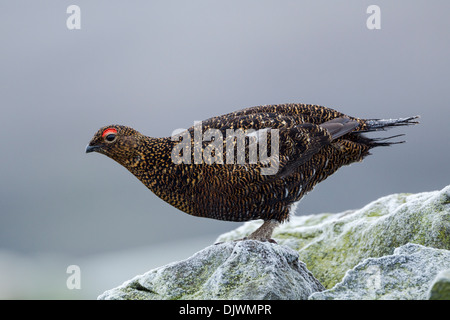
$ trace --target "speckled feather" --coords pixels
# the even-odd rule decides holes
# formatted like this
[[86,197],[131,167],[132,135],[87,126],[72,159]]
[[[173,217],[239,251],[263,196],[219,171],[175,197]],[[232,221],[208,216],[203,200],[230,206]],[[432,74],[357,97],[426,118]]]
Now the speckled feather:
[[[260,163],[248,164],[248,151],[245,164],[226,164],[224,151],[224,164],[182,164],[175,164],[171,158],[172,149],[178,142],[172,141],[171,137],[161,138],[146,137],[132,128],[118,125],[112,125],[101,128],[92,139],[89,146],[113,159],[125,167],[160,198],[182,211],[195,216],[231,221],[244,221],[258,219],[283,221],[288,219],[292,204],[298,201],[318,183],[324,180],[342,166],[361,161],[373,147],[391,145],[384,139],[373,139],[363,136],[363,132],[382,130],[387,127],[414,124],[415,117],[394,120],[360,119],[348,116],[332,109],[315,105],[297,104],[285,104],[254,107],[211,118],[202,122],[203,132],[211,128],[220,130],[225,138],[227,129],[251,129],[258,130],[266,128],[279,129],[280,144],[279,151],[279,171],[274,175],[261,175],[261,169],[264,165]],[[106,142],[102,134],[107,128],[116,128],[118,137],[112,142]],[[192,138],[192,153],[194,149],[194,126],[188,130]],[[349,127],[342,136],[342,123],[348,123]],[[209,143],[203,143],[203,149]]]

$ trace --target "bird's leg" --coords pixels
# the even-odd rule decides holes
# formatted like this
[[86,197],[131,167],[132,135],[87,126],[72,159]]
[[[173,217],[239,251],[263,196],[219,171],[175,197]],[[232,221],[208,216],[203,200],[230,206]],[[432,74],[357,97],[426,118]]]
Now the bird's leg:
[[[234,241],[254,240],[263,241],[267,241],[272,243],[276,243],[276,241],[272,239],[271,238],[274,228],[278,226],[279,222],[276,220],[265,220],[263,224],[256,230],[248,236],[241,239],[235,240]],[[224,242],[218,242],[214,244],[217,245],[222,243]]]
[[275,220],[266,220],[259,228],[248,236],[248,237],[244,238],[244,240],[252,240],[267,241],[271,242],[276,243],[275,240],[271,239],[272,234],[275,227],[279,226],[279,222]]

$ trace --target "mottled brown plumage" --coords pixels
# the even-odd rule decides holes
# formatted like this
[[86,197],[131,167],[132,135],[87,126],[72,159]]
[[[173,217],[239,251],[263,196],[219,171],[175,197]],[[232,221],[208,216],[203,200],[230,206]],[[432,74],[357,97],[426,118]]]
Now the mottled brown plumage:
[[[86,152],[95,151],[106,155],[125,167],[160,198],[182,211],[195,216],[231,221],[243,221],[262,219],[266,222],[248,238],[263,240],[269,239],[273,229],[278,223],[288,219],[291,207],[318,183],[325,179],[341,167],[363,159],[373,147],[391,145],[384,139],[374,139],[366,137],[361,133],[380,130],[394,126],[414,124],[417,117],[390,120],[360,119],[348,116],[332,109],[314,105],[298,104],[285,104],[254,107],[212,118],[202,122],[202,132],[211,129],[218,129],[224,135],[223,164],[217,162],[210,164],[203,162],[199,164],[174,163],[171,156],[172,150],[180,141],[171,137],[161,138],[146,137],[130,127],[112,125],[101,128],[95,135],[87,147]],[[269,165],[260,161],[254,164],[249,163],[250,155],[247,147],[244,164],[226,162],[226,139],[227,129],[240,129],[247,130],[278,129],[279,137],[279,161],[272,160],[279,166],[275,174],[263,175],[260,170]],[[191,152],[195,152],[197,146],[194,142],[195,128],[191,127],[188,131],[192,139]],[[201,149],[205,150],[210,142],[202,142]],[[220,156],[216,149],[211,156]],[[236,144],[236,139],[227,141]],[[267,137],[271,142],[271,132]]]

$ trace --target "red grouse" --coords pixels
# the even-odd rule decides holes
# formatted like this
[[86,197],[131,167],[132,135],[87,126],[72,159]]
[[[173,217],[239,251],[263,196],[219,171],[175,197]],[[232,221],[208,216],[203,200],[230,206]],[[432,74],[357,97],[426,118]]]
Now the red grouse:
[[262,219],[264,224],[246,239],[269,240],[274,228],[281,222],[288,220],[292,205],[297,202],[318,183],[325,179],[341,167],[363,159],[372,148],[402,142],[391,142],[384,138],[369,138],[363,133],[381,130],[391,127],[417,124],[416,117],[385,120],[375,119],[359,119],[322,106],[302,104],[285,104],[252,107],[206,120],[173,137],[157,138],[148,137],[129,127],[118,125],[105,126],[96,133],[86,148],[86,153],[99,152],[111,158],[126,168],[162,200],[191,215],[229,221],[244,221]]

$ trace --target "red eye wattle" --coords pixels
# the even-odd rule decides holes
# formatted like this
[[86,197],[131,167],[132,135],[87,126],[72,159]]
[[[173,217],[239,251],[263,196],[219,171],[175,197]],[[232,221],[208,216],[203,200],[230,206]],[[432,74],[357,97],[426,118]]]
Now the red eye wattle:
[[102,134],[102,138],[103,138],[108,135],[111,134],[116,134],[117,132],[117,130],[113,128],[109,128],[105,130],[104,131]]

